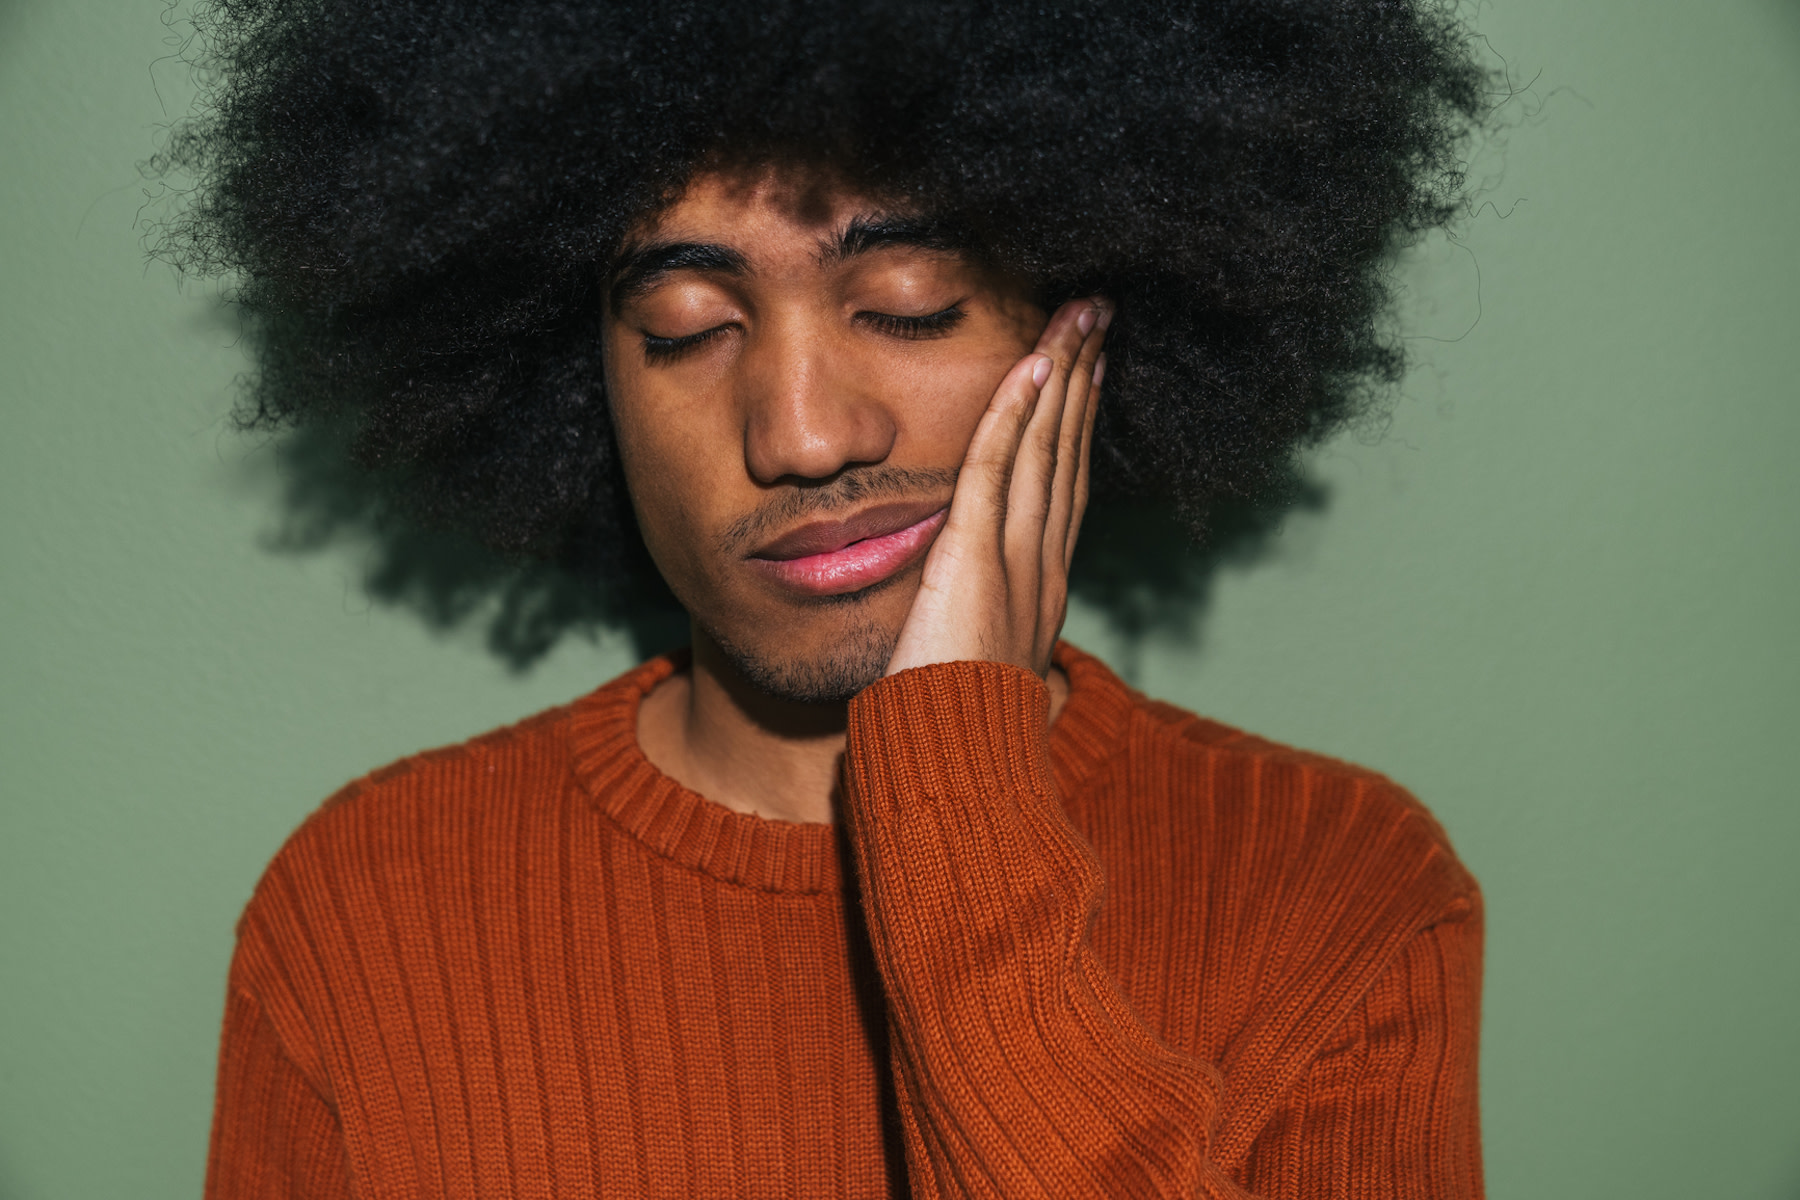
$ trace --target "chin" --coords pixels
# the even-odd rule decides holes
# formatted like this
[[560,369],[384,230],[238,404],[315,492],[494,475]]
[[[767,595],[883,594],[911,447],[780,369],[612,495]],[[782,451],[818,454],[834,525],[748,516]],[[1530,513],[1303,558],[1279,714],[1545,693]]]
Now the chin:
[[[833,598],[834,603],[808,606],[812,612],[764,622],[700,622],[701,627],[746,684],[765,696],[787,702],[814,705],[842,705],[882,677],[891,659],[915,588],[905,589],[870,589],[883,594]],[[897,616],[886,610],[899,608]]]

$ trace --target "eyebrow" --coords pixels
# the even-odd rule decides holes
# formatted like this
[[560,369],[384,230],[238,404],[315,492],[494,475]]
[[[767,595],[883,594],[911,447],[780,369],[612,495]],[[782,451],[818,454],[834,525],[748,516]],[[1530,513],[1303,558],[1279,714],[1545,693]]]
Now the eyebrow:
[[[653,242],[627,250],[613,267],[608,292],[613,309],[653,288],[666,274],[686,270],[719,273],[740,277],[749,273],[749,264],[743,253],[718,243],[685,242]],[[878,214],[853,216],[839,236],[821,242],[820,262],[827,266],[885,247],[901,246],[950,252],[964,252],[970,244],[943,222],[929,218]]]
[[657,242],[634,248],[622,255],[611,272],[609,298],[615,310],[631,298],[651,288],[662,277],[672,272],[685,270],[702,271],[741,276],[748,272],[748,262],[740,252],[719,244],[691,242]]
[[821,259],[825,262],[841,261],[880,248],[894,245],[950,252],[964,252],[970,248],[970,241],[943,221],[928,217],[913,217],[879,214],[853,217],[835,243],[827,243],[821,249]]

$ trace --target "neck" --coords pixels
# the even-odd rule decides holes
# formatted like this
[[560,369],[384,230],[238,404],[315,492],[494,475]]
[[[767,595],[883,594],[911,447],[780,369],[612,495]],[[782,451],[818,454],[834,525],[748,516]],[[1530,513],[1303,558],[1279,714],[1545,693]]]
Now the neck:
[[[769,819],[805,823],[830,823],[834,818],[847,718],[847,704],[805,704],[769,696],[750,685],[702,630],[694,629],[692,669],[672,675],[643,698],[639,711],[638,735],[641,748],[652,764],[683,786],[727,808]],[[1050,717],[1053,721],[1068,697],[1068,681],[1061,671],[1053,667],[1047,680],[1051,693]]]
[[691,670],[671,676],[643,699],[638,724],[640,746],[653,764],[682,785],[725,807],[770,819],[825,824],[833,819],[839,765],[845,745],[846,704],[804,704],[769,696],[750,685],[703,631],[694,629]]

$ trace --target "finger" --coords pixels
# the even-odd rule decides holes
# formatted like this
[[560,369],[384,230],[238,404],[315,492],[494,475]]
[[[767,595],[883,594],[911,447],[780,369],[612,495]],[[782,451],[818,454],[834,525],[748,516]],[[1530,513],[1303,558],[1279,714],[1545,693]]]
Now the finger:
[[1038,397],[1036,408],[1021,438],[1007,496],[1005,542],[1009,579],[1021,596],[1034,596],[1042,566],[1042,549],[1054,481],[1070,382],[1094,323],[1090,302],[1072,301],[1058,310],[1039,339],[1038,352],[1050,356],[1054,366]]
[[1019,446],[1037,406],[1044,384],[1053,373],[1053,364],[1048,357],[1034,352],[1024,357],[1004,377],[978,423],[957,478],[945,529],[985,527],[994,538],[999,538]]
[[1067,551],[1071,529],[1077,518],[1076,490],[1083,466],[1082,448],[1095,391],[1094,376],[1112,314],[1111,305],[1097,298],[1089,302],[1091,317],[1075,364],[1068,381],[1059,434],[1055,476],[1048,499],[1048,514],[1041,545],[1045,571],[1066,571]]
[[1035,654],[1040,667],[1046,669],[1067,610],[1070,535],[1079,522],[1079,512],[1084,503],[1076,493],[1082,479],[1084,435],[1095,391],[1093,378],[1110,318],[1110,306],[1095,297],[1081,323],[1085,337],[1066,384],[1054,479],[1047,497],[1047,517],[1037,546],[1040,562],[1035,594],[1037,600]]
[[1093,436],[1102,393],[1102,388],[1107,362],[1103,352],[1096,362],[1092,380],[1091,393],[1081,425],[1080,441],[1075,455],[1078,467],[1074,491],[1074,504],[1065,543],[1064,558],[1065,573],[1070,569],[1089,498]]

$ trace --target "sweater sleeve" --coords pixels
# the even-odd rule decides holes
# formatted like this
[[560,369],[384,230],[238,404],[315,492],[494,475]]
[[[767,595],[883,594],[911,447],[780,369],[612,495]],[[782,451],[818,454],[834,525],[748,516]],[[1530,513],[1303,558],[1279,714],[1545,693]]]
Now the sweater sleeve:
[[[1316,1079],[1275,1120],[1303,1136],[1258,1145],[1262,1157],[1227,1168],[1217,1157],[1226,1085],[1216,1066],[1166,1046],[1129,1007],[1088,941],[1103,887],[1099,862],[1062,813],[1051,782],[1047,744],[1047,690],[1034,675],[995,664],[954,662],[905,672],[875,684],[852,703],[846,766],[846,818],[872,944],[888,998],[896,1090],[913,1192],[918,1197],[1048,1198],[1237,1198],[1293,1195],[1304,1170],[1307,1199],[1415,1196],[1451,1200],[1479,1195],[1479,1186],[1440,1192],[1421,1178],[1384,1191],[1395,1175],[1347,1146],[1330,1169],[1314,1175],[1316,1153],[1329,1153],[1313,1129],[1348,1098]],[[1352,1139],[1373,1129],[1368,1115],[1351,1114]],[[1395,1097],[1374,1090],[1360,1100],[1390,1110]],[[1370,1026],[1392,1035],[1385,1011],[1368,1011]],[[1434,1080],[1424,1082],[1424,1103],[1436,1104]],[[1421,989],[1430,964],[1420,961],[1415,982]]]
[[1483,1193],[1476,1083],[1481,924],[1478,909],[1459,919],[1440,922],[1416,935],[1375,982],[1267,1122],[1249,1152],[1243,1174],[1253,1193],[1268,1200],[1312,1200],[1316,1197],[1374,1197],[1410,1200],[1480,1197]]
[[336,1114],[291,1058],[258,1001],[234,980],[228,994],[222,1037],[205,1192],[206,1200],[331,1200],[352,1196],[346,1151]]

